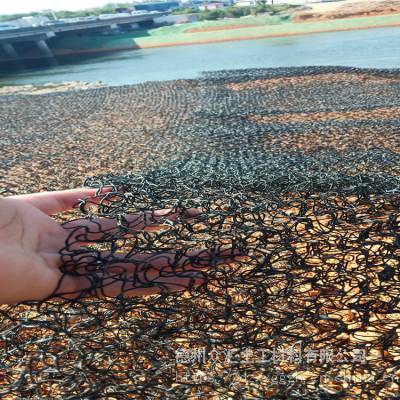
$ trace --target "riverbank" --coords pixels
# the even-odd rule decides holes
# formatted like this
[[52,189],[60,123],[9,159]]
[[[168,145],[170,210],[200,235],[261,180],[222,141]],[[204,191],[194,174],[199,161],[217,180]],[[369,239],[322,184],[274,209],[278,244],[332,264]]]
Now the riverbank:
[[[289,22],[284,24],[268,25],[254,27],[235,29],[211,31],[207,31],[192,33],[187,31],[183,33],[159,36],[157,35],[139,38],[134,38],[138,48],[147,48],[196,44],[205,44],[215,42],[272,38],[314,34],[328,32],[333,32],[366,29],[392,27],[400,27],[400,14],[394,15],[366,17],[318,22],[309,22],[297,23]],[[252,23],[250,18],[248,23]]]
[[[333,20],[296,23],[292,22],[282,23],[276,19],[263,26],[261,17],[253,17],[240,20],[240,26],[232,30],[232,25],[239,25],[238,21],[222,21],[230,29],[214,28],[223,25],[222,23],[209,24],[210,30],[203,29],[199,32],[199,23],[191,23],[178,26],[165,27],[139,32],[108,37],[94,36],[82,38],[78,41],[73,38],[69,38],[59,43],[59,48],[54,50],[58,56],[65,56],[104,53],[116,51],[175,46],[194,45],[223,42],[260,39],[285,37],[316,34],[321,33],[360,30],[394,27],[400,27],[400,14],[393,15],[362,17]],[[194,33],[193,29],[198,29]]]

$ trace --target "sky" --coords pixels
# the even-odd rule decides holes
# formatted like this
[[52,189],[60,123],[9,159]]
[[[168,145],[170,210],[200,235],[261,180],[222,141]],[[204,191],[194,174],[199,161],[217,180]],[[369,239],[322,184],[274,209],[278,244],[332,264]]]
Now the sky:
[[6,14],[25,13],[33,11],[38,11],[46,9],[61,10],[71,10],[71,11],[88,8],[101,6],[112,1],[108,0],[0,0],[0,14]]

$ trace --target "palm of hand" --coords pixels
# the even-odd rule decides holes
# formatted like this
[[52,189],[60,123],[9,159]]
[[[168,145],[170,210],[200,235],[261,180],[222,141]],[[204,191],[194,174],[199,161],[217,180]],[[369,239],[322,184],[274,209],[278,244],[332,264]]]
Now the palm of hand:
[[61,278],[59,250],[63,247],[66,237],[66,231],[57,223],[40,210],[26,202],[10,199],[0,199],[0,254],[1,288],[1,300],[5,303],[14,303],[29,300],[39,300],[49,297],[53,292]]
[[[166,291],[173,292],[202,284],[205,277],[203,271],[218,264],[231,263],[241,258],[229,249],[191,251],[177,259],[174,251],[139,254],[124,260],[123,256],[96,273],[95,282],[102,282],[102,288],[91,289],[91,278],[82,274],[65,274],[61,271],[62,263],[60,251],[71,237],[71,230],[77,238],[83,230],[89,242],[95,242],[101,238],[103,230],[109,232],[117,228],[116,221],[110,219],[73,221],[66,226],[62,226],[48,216],[72,208],[79,199],[95,195],[94,189],[76,189],[57,192],[47,192],[30,195],[13,196],[8,198],[0,198],[0,303],[10,304],[34,300],[78,298],[84,295],[107,296],[118,296],[123,290],[124,296],[141,296],[155,294]],[[131,233],[135,231],[161,229],[160,219],[167,217],[172,220],[184,217],[178,212],[170,209],[141,214],[134,214],[126,217]],[[195,218],[200,214],[199,209],[186,210],[185,218]],[[87,245],[76,240],[78,245]],[[129,276],[136,278],[129,280]]]

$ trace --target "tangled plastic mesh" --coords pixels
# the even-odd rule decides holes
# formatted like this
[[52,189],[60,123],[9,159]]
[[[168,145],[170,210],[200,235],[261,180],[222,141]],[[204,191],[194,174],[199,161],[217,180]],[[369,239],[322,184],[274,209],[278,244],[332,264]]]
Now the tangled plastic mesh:
[[[5,144],[15,152],[3,162],[11,174],[2,178],[4,192],[62,186],[76,182],[82,173],[99,173],[86,179],[85,186],[99,188],[98,196],[80,201],[74,220],[63,225],[72,232],[61,254],[64,274],[85,276],[88,286],[73,300],[43,302],[1,307],[0,353],[3,366],[0,376],[0,394],[5,398],[116,398],[173,398],[376,399],[397,398],[400,378],[400,273],[400,167],[399,109],[400,72],[396,70],[366,70],[331,67],[304,68],[268,69],[206,73],[202,79],[97,89],[83,93],[7,98],[2,115]],[[58,173],[56,177],[37,171],[39,177],[33,185],[23,173],[34,157],[30,145],[40,149],[41,155],[33,161],[42,165],[48,161]],[[131,297],[138,285],[160,292],[148,297]],[[45,119],[34,118],[49,101],[55,104]],[[176,286],[162,282],[173,274],[185,290],[172,292]],[[72,154],[60,158],[56,150],[70,142]],[[26,111],[19,122],[9,120],[21,104]],[[161,230],[137,230],[155,223],[163,225]],[[148,273],[154,264],[161,265],[156,279]],[[160,218],[155,211],[171,210]],[[105,218],[108,223],[99,224],[96,218]]]

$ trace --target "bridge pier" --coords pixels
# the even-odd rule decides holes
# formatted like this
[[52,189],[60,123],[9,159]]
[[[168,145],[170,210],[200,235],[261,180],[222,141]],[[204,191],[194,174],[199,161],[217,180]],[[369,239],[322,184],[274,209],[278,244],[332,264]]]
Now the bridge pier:
[[16,51],[14,46],[10,43],[5,42],[1,44],[4,51],[8,58],[15,60],[17,60],[19,57],[17,51]]
[[12,43],[6,42],[1,42],[1,46],[9,61],[11,61],[13,66],[15,65],[17,69],[21,69],[25,68],[15,48]]
[[44,39],[41,39],[36,41],[36,44],[39,49],[42,53],[48,60],[49,64],[52,66],[58,65],[57,61],[55,58],[53,53],[49,47]]

